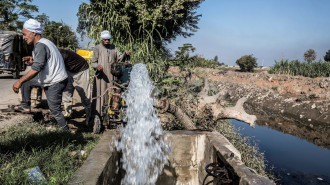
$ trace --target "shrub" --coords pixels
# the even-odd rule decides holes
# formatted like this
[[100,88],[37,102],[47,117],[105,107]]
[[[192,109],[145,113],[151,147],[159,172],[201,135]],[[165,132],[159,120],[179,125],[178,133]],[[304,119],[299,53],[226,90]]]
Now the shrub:
[[253,72],[255,67],[257,67],[257,63],[256,61],[257,59],[252,55],[245,55],[243,56],[239,59],[236,61],[236,64],[240,66],[241,71],[246,72]]
[[170,61],[170,65],[173,66],[178,66],[183,70],[187,68],[203,67],[204,68],[217,68],[224,64],[218,62],[218,56],[217,56],[212,60],[206,59],[199,55],[195,55],[191,56],[191,52],[192,54],[194,52],[196,48],[191,45],[193,44],[186,43],[188,44],[184,44],[182,47],[178,47],[178,51],[175,51],[175,57]]

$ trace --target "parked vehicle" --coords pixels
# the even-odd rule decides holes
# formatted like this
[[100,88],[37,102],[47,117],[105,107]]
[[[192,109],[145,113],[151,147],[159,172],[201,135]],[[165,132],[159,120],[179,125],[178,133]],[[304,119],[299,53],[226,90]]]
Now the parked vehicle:
[[12,74],[15,79],[16,77],[16,79],[20,77],[20,72],[25,70],[26,68],[26,64],[22,61],[22,57],[27,56],[32,56],[32,54],[33,46],[29,46],[24,42],[22,34],[12,31],[1,31],[0,29],[0,74],[3,73],[8,73]]

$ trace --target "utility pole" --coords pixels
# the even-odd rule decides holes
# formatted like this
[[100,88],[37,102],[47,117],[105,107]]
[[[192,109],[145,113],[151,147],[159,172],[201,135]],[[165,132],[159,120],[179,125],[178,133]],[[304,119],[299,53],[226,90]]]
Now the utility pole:
[[57,47],[59,47],[59,31],[62,27],[63,26],[59,26],[57,30]]

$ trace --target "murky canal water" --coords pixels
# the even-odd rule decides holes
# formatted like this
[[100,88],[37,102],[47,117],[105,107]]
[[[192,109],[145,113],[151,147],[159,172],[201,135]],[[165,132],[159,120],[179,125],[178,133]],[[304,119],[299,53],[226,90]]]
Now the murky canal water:
[[276,183],[281,184],[295,185],[308,184],[308,185],[315,184],[330,184],[330,150],[319,147],[303,139],[274,130],[266,126],[262,126],[256,125],[255,128],[251,128],[248,124],[235,120],[231,120],[232,124],[238,129],[239,129],[242,136],[248,136],[254,139],[258,145],[261,152],[264,152],[268,167],[270,168],[273,166],[272,170],[276,176],[279,175],[280,180]]

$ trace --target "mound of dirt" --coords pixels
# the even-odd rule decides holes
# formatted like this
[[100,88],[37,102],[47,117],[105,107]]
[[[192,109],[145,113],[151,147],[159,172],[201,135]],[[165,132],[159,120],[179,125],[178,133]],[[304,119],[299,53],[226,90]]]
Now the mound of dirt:
[[247,113],[257,116],[257,125],[265,125],[282,132],[297,136],[324,148],[330,149],[330,78],[310,78],[299,76],[279,75],[269,74],[265,69],[254,73],[245,73],[229,69],[216,69],[196,68],[192,70],[182,71],[176,67],[171,67],[167,72],[173,77],[178,77],[185,80],[189,83],[200,81],[200,79],[205,78],[225,96],[218,97],[218,102],[222,105],[234,105],[238,99],[244,97],[248,98],[243,107]]
[[[221,70],[217,69],[200,68],[196,68],[191,71],[192,78],[207,78],[211,83],[215,84],[219,91],[226,91],[226,100],[229,101],[235,102],[240,98],[245,97],[248,99],[245,104],[247,111],[251,114],[270,115],[275,114],[281,117],[285,117],[288,119],[292,119],[304,123],[323,123],[330,124],[330,89],[330,78],[309,78],[300,76],[278,75],[270,74],[266,71],[261,71],[254,73],[246,73],[225,69]],[[182,72],[178,67],[173,67],[169,69],[168,73],[174,76],[183,77],[188,74],[186,72]]]

